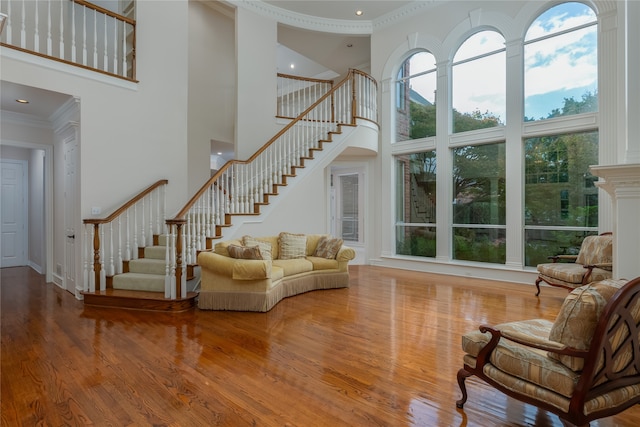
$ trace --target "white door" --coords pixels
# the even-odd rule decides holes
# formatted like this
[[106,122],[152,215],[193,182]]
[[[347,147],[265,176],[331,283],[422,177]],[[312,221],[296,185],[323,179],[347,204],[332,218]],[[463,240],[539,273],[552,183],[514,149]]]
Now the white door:
[[356,253],[356,257],[351,264],[364,264],[366,257],[365,251],[364,218],[365,207],[364,169],[360,167],[352,167],[350,168],[332,168],[332,187],[330,204],[331,208],[331,230],[332,234],[343,239],[347,245],[353,248]]
[[27,161],[1,161],[1,180],[1,202],[1,244],[0,267],[27,266],[27,228],[25,219],[27,212]]
[[76,291],[76,249],[75,245],[76,237],[76,216],[77,176],[76,169],[78,152],[76,139],[74,137],[64,142],[64,171],[65,175],[64,200],[64,209],[65,231],[66,235],[65,244],[65,269],[64,278],[65,282],[64,286],[67,290],[75,295]]

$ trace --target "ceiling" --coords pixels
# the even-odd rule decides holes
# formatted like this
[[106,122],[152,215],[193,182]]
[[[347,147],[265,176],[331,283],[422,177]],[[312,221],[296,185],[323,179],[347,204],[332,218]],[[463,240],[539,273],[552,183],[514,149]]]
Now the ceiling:
[[[293,12],[297,13],[321,18],[360,21],[373,21],[410,3],[412,1],[392,0],[390,1],[378,0],[290,0],[288,1],[264,1],[264,3]],[[359,16],[355,15],[357,10],[361,10],[363,14]]]

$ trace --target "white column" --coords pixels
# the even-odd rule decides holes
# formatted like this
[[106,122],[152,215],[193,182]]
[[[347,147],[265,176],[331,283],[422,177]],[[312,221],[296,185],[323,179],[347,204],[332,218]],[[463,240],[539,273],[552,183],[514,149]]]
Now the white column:
[[[618,5],[616,33],[609,31],[603,35],[605,42],[611,37],[616,37],[616,49],[605,49],[601,46],[603,56],[612,54],[611,50],[618,52],[618,58],[603,58],[606,68],[602,62],[600,68],[611,75],[601,75],[601,82],[617,77],[620,83],[615,91],[615,99],[601,106],[601,111],[608,111],[616,115],[619,132],[601,133],[601,143],[613,144],[617,147],[618,159],[607,162],[601,159],[601,165],[591,167],[592,173],[601,178],[597,185],[611,196],[612,204],[614,243],[613,253],[614,261],[614,277],[631,279],[640,275],[640,119],[640,82],[638,78],[640,74],[640,46],[637,42],[640,37],[640,29],[637,25],[640,20],[640,2],[633,0],[626,0]],[[603,123],[610,123],[612,119],[606,116],[600,118]],[[602,87],[600,92],[611,91],[612,87]],[[607,136],[616,137],[608,140]]]
[[613,260],[613,272],[614,278],[623,278],[630,279],[640,276],[640,168],[640,164],[623,164],[608,166],[591,166],[591,172],[602,179],[596,184],[610,194],[612,200],[614,220],[613,229],[614,237]]

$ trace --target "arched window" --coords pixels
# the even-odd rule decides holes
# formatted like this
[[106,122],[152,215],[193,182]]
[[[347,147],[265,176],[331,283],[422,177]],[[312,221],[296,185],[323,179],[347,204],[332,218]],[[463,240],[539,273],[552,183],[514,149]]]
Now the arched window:
[[452,81],[453,133],[461,132],[504,125],[505,121],[506,98],[505,87],[506,59],[504,37],[497,32],[488,30],[476,33],[467,39],[460,47],[456,53],[452,67]]
[[537,18],[531,25],[525,37],[524,56],[524,74],[525,80],[524,109],[525,121],[538,120],[589,112],[598,111],[597,92],[597,18],[592,9],[582,3],[568,2],[551,8]]
[[418,52],[406,59],[401,66],[398,73],[396,83],[396,141],[401,141],[436,136],[436,110],[435,106],[436,100],[436,68],[434,56],[428,52]]
[[[594,183],[598,179],[589,173],[589,165],[598,164],[599,130],[570,118],[578,114],[598,112],[597,85],[597,19],[592,9],[582,3],[568,2],[551,8],[539,16],[531,25],[527,32],[524,49],[524,75],[525,79],[524,102],[524,122],[541,120],[534,135],[524,135],[524,183],[525,265],[532,266],[545,262],[548,254],[577,254],[584,236],[598,233],[598,191]],[[564,116],[564,121],[547,125],[543,120]]]

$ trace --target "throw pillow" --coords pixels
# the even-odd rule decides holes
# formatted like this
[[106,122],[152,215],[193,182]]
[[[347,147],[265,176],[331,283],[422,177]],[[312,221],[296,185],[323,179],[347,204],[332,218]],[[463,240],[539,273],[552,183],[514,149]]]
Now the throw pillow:
[[280,232],[278,241],[279,243],[279,259],[289,259],[304,258],[306,255],[306,235],[302,234],[296,234],[284,232]]
[[[626,281],[609,279],[578,287],[566,297],[549,334],[549,340],[561,343],[567,346],[582,350],[588,350],[590,346],[600,315],[609,300],[619,288],[623,286]],[[584,359],[576,357],[555,354],[551,352],[548,357],[558,360],[573,371],[581,371],[584,365]]]
[[242,241],[244,246],[256,246],[259,248],[262,259],[267,260],[272,260],[272,251],[271,244],[257,239],[248,235],[242,236]]
[[227,247],[230,257],[238,259],[263,260],[261,255],[260,250],[258,246],[241,246],[232,244]]
[[590,265],[602,263],[612,263],[612,251],[613,235],[605,235],[603,236],[588,236],[584,239],[576,261],[577,264],[586,265]]
[[335,238],[330,237],[332,236],[324,236],[320,238],[320,239],[314,252],[313,256],[325,258],[330,259],[335,259],[337,254],[341,247],[343,243],[343,239]]

